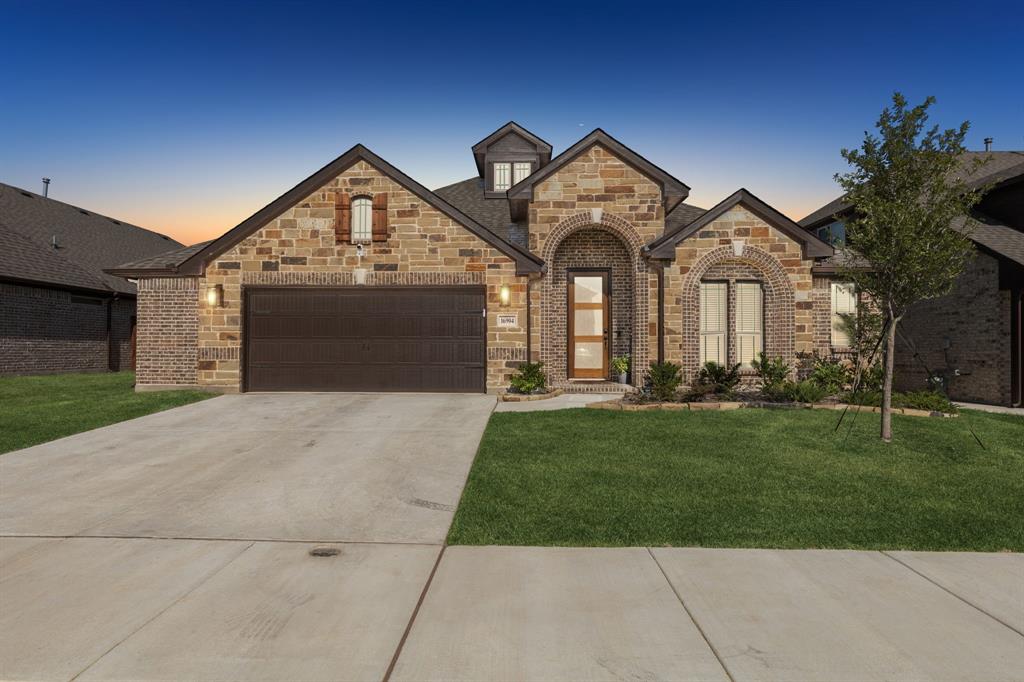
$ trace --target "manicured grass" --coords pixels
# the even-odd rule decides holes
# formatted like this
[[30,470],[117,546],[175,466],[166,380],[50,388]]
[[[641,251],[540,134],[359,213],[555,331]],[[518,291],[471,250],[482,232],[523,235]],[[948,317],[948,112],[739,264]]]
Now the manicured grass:
[[135,393],[133,388],[134,374],[129,372],[114,373],[70,374],[0,378],[0,453],[14,450],[208,398],[211,394],[195,391],[178,391]]
[[[744,409],[736,411],[627,413],[579,409],[562,411],[493,414],[481,444],[448,539],[453,544],[617,546],[679,546],[1024,551],[1024,418],[967,411],[957,420],[894,416],[895,442],[887,447],[878,440],[878,414],[859,413],[848,438],[846,425],[834,434],[837,412]],[[969,432],[969,423],[985,444],[982,450]]]

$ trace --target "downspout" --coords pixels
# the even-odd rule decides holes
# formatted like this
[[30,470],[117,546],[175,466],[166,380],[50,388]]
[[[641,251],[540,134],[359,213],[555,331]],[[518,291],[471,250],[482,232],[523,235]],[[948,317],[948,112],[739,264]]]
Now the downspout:
[[526,362],[531,362],[532,336],[531,296],[531,288],[532,278],[527,274],[526,281],[526,332],[527,336],[526,341]]
[[114,371],[113,363],[112,332],[112,304],[117,295],[115,292],[112,296],[106,299],[106,337],[107,359],[107,367],[108,371]]
[[664,282],[664,265],[659,263],[656,270],[657,274],[658,318],[657,327],[658,331],[657,354],[658,363],[663,363],[665,356],[665,305]]

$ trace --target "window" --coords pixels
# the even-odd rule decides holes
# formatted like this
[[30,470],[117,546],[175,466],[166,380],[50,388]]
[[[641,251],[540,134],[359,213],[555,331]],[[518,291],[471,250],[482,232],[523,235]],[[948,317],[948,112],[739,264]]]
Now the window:
[[833,282],[831,286],[831,302],[832,322],[831,341],[833,346],[839,346],[848,347],[853,343],[843,315],[855,315],[857,311],[857,295],[853,283]]
[[700,289],[700,360],[701,367],[707,362],[714,362],[725,365],[727,361],[727,282],[701,282]]
[[735,291],[736,299],[736,333],[737,361],[745,368],[752,367],[758,356],[763,350],[763,292],[760,284],[756,282],[737,282]]
[[817,237],[833,246],[841,246],[845,245],[846,236],[845,231],[845,223],[841,221],[837,221],[821,227],[816,230]]
[[531,174],[532,163],[528,162],[517,162],[513,164],[513,176],[512,185],[517,184]]
[[357,197],[352,200],[352,211],[351,242],[371,241],[372,237],[372,200],[368,197]]
[[505,162],[493,163],[493,187],[494,191],[507,191],[511,185],[511,163]]

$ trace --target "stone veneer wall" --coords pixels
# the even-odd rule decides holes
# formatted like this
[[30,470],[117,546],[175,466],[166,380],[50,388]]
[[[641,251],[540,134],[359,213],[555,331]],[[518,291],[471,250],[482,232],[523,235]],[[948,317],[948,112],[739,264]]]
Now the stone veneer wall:
[[197,278],[191,277],[173,278],[145,278],[138,281],[136,385],[140,387],[193,386],[197,383],[197,355],[199,291]]
[[[781,356],[795,366],[797,353],[811,353],[822,346],[821,325],[815,323],[815,310],[825,302],[821,295],[813,293],[812,260],[803,258],[800,245],[739,204],[676,247],[676,260],[665,267],[665,360],[681,364],[685,380],[690,381],[699,367],[699,283],[704,278],[744,279],[756,273],[765,286],[765,346],[769,353]],[[746,246],[738,259],[731,245],[734,239],[742,239]],[[734,357],[733,337],[730,333],[730,357]]]
[[[626,250],[634,266],[633,333],[633,382],[640,383],[657,339],[655,296],[657,279],[640,254],[641,247],[664,232],[664,211],[660,186],[601,146],[596,144],[534,187],[534,196],[529,209],[529,248],[550,264],[560,244],[575,232],[597,228],[614,235]],[[564,282],[557,282],[549,274],[531,286],[532,340],[533,360],[540,359],[557,368],[565,367],[567,349],[564,340],[559,348],[558,339],[564,339],[567,320],[564,315],[559,316],[559,304],[564,311],[565,289]],[[565,379],[564,370],[551,376],[557,382]],[[600,209],[600,216],[595,219],[592,209]]]
[[[198,384],[225,390],[238,390],[240,383],[239,351],[243,341],[241,304],[244,285],[289,285],[342,286],[354,284],[353,270],[360,266],[370,270],[366,286],[468,284],[486,284],[488,300],[488,359],[487,388],[494,390],[505,387],[514,368],[526,358],[526,277],[516,277],[514,262],[446,215],[431,206],[364,161],[360,161],[211,263],[199,284],[203,286],[221,284],[224,290],[224,306],[216,309],[201,304],[198,313]],[[357,257],[355,244],[335,244],[334,208],[337,191],[354,195],[388,193],[389,240],[366,244],[363,259]],[[499,313],[517,313],[518,327],[498,328],[496,318]],[[502,284],[508,284],[512,294],[510,307],[499,308],[499,291]]]
[[118,298],[111,303],[110,344],[108,348],[107,319],[107,297],[63,290],[0,283],[0,375],[18,375],[72,372],[96,372],[129,369],[131,356],[131,319],[135,314],[135,298]]
[[[957,400],[1008,405],[1011,401],[1010,310],[1010,291],[999,291],[999,262],[993,257],[980,251],[958,279],[954,291],[948,295],[916,304],[900,323],[899,328],[920,355],[923,362],[916,360],[910,347],[898,335],[895,363],[895,381],[897,390],[920,390],[927,386],[927,374],[924,364],[934,373],[946,376],[950,398]],[[960,370],[961,376],[954,376],[955,370]]]

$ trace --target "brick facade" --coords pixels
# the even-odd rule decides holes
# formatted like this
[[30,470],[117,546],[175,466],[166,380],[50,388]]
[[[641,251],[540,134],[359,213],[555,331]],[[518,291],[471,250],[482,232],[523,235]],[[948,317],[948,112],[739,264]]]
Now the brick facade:
[[[816,292],[811,272],[813,261],[803,257],[800,244],[770,225],[741,205],[737,205],[676,247],[676,260],[665,267],[665,359],[682,365],[684,377],[690,381],[699,368],[699,311],[700,281],[705,280],[752,280],[761,282],[764,290],[764,346],[766,354],[782,357],[793,366],[799,353],[811,353],[829,346],[829,328],[823,328],[820,319],[831,314],[830,297]],[[736,362],[736,352],[733,334],[728,334],[729,361]],[[733,240],[741,240],[745,243],[739,257],[734,252]],[[730,305],[730,329],[734,328],[733,305]],[[734,288],[729,287],[731,300]]]
[[957,281],[954,291],[949,295],[916,304],[901,322],[899,328],[920,355],[920,359],[914,359],[911,347],[898,335],[895,363],[896,389],[901,390],[919,390],[926,387],[928,377],[924,367],[945,378],[950,396],[954,400],[1003,404],[1011,403],[1010,350],[1010,291],[999,291],[999,264],[995,257],[979,252]]
[[197,384],[197,357],[199,288],[196,277],[182,278],[149,278],[138,280],[138,315],[136,382],[142,389],[166,386],[193,386]]
[[[168,306],[160,322],[173,338],[161,343],[165,349],[179,342],[179,335],[195,334],[194,354],[174,357],[175,369],[156,372],[163,361],[153,360],[139,375],[140,384],[192,383],[224,391],[238,391],[241,384],[240,349],[243,343],[242,299],[245,286],[304,285],[355,286],[355,269],[367,269],[365,286],[486,284],[488,301],[487,386],[491,391],[506,387],[510,375],[526,355],[526,278],[517,276],[513,260],[361,159],[335,178],[210,263],[204,276],[196,279],[191,295],[163,290],[154,296],[139,294],[149,303]],[[364,244],[365,254],[360,258],[355,244],[335,242],[335,194],[340,192],[354,196],[387,194],[388,240]],[[210,307],[203,302],[203,291],[214,284],[223,286],[223,307]],[[518,327],[497,327],[496,315],[517,313]],[[500,286],[509,285],[512,299],[508,307],[499,307]],[[187,321],[179,328],[172,323],[183,316]],[[191,311],[179,312],[181,306],[191,307]],[[194,332],[190,319],[196,318]],[[147,317],[149,325],[158,322]]]
[[[14,375],[71,372],[94,372],[129,369],[131,361],[131,328],[135,310],[135,299],[121,298],[111,300],[109,296],[92,295],[64,290],[0,283],[0,375]],[[110,328],[108,337],[108,304],[109,308]]]

